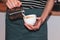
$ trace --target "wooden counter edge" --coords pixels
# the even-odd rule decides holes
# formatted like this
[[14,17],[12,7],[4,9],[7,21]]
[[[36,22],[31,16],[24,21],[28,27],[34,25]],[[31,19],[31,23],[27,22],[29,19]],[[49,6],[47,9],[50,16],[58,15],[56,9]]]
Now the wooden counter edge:
[[51,11],[51,15],[56,16],[60,16],[60,11]]
[[6,12],[7,7],[6,6],[4,3],[0,2],[0,12]]

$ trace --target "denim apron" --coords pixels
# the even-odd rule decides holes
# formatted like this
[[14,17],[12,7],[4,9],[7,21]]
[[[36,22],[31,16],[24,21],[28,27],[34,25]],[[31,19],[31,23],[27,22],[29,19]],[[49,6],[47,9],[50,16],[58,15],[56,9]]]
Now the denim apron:
[[[24,26],[24,22],[23,19],[19,19],[14,21],[9,20],[8,13],[8,12],[7,10],[6,17],[6,40],[47,40],[47,24],[46,20],[43,24],[42,26],[41,24],[41,28],[39,30],[35,31],[30,31]],[[41,9],[24,9],[25,11],[25,15],[34,14],[38,15],[36,16],[41,16],[42,12],[43,12],[43,8],[39,8]]]

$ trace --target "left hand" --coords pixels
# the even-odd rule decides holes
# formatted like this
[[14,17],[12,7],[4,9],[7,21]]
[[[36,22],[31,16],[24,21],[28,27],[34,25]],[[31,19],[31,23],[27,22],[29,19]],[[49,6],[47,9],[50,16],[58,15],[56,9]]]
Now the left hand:
[[26,27],[27,28],[30,30],[38,30],[40,27],[42,23],[41,17],[37,17],[37,20],[35,24],[33,25],[28,24],[24,23],[24,24]]

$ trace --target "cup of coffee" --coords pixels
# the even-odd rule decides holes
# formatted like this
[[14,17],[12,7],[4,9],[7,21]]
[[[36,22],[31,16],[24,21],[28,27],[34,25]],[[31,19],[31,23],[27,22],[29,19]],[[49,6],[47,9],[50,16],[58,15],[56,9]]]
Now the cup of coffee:
[[32,15],[27,15],[23,17],[25,23],[27,24],[34,25],[36,21],[36,15],[34,14],[30,14]]

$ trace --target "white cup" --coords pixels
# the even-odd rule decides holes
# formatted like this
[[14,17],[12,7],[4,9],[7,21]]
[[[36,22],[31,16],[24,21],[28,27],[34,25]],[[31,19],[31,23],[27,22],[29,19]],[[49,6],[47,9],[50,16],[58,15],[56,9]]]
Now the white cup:
[[34,25],[36,21],[36,15],[34,14],[30,14],[32,15],[27,15],[24,17],[23,18],[25,23],[27,24]]

